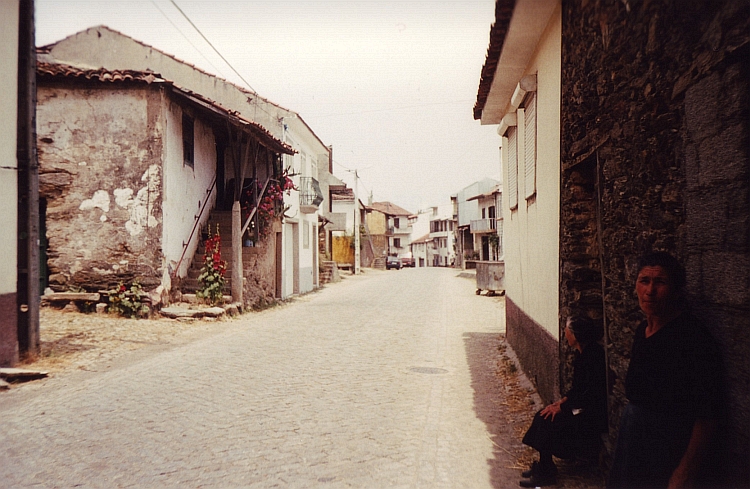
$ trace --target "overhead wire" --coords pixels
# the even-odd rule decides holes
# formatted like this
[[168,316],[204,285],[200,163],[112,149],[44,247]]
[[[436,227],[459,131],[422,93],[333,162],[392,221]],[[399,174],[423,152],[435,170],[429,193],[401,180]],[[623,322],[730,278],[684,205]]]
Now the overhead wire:
[[245,84],[256,96],[257,92],[245,79],[218,50],[208,39],[186,14],[177,4],[174,0],[169,0],[182,15],[191,25],[196,31],[204,40],[214,51],[227,65]]
[[168,22],[178,31],[181,35],[195,50],[219,75],[225,78],[226,77],[203,53],[187,36],[169,17],[158,5],[155,0],[151,0],[151,2]]

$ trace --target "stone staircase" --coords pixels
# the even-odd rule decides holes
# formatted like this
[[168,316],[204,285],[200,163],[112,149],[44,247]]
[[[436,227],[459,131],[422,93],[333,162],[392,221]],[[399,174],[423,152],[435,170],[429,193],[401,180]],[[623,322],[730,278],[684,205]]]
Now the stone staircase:
[[[212,234],[216,234],[216,228],[218,223],[221,245],[221,258],[225,261],[227,266],[223,291],[225,295],[231,295],[232,260],[233,261],[231,246],[231,211],[215,211],[214,209],[209,217],[207,226],[202,231],[201,241],[193,258],[186,277],[182,281],[180,290],[184,293],[193,294],[198,290],[199,284],[197,279],[201,272],[205,251],[205,247],[203,239],[207,234],[209,227]],[[243,249],[243,260],[245,257],[245,249]]]
[[336,262],[332,261],[323,261],[319,279],[321,284],[332,283],[338,282],[341,280]]
[[385,270],[386,268],[386,258],[381,256],[374,259],[372,266],[372,268],[376,269]]

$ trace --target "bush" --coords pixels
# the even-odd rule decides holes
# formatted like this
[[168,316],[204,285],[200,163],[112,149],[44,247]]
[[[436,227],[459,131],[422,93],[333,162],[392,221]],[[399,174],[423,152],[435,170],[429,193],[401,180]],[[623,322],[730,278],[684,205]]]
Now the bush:
[[122,282],[115,290],[108,291],[109,303],[109,312],[116,313],[121,316],[132,318],[143,318],[148,316],[150,309],[143,299],[146,295],[139,283],[133,282],[128,289]]

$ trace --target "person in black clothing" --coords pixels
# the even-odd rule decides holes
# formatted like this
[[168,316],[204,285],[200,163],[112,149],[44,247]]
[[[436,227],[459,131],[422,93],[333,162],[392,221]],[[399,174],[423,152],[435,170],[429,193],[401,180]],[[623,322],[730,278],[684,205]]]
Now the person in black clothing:
[[722,369],[718,347],[706,328],[687,311],[682,292],[685,282],[685,271],[675,258],[663,251],[642,257],[639,263],[636,290],[640,306],[647,319],[636,329],[625,385],[625,392],[629,402],[622,415],[616,451],[608,483],[608,488],[679,488],[693,485],[719,419],[722,400]]
[[553,455],[562,458],[572,458],[590,445],[599,443],[600,434],[607,431],[607,409],[606,368],[604,350],[598,342],[602,337],[603,330],[600,324],[590,319],[576,317],[568,320],[565,330],[566,339],[569,345],[577,350],[576,358],[573,363],[573,377],[572,388],[561,399],[538,412],[522,441],[539,452],[539,461],[533,463],[530,469],[521,474],[526,480],[520,480],[521,487],[534,487],[553,484],[556,480],[557,470],[552,458]]

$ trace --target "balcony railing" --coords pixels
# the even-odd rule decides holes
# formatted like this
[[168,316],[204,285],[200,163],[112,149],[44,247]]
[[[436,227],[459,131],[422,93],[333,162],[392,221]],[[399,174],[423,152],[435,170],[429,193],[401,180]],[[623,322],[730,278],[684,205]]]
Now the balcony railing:
[[391,235],[406,235],[411,234],[413,229],[411,226],[405,227],[399,227],[389,226],[388,229],[388,234]]
[[488,219],[470,220],[470,233],[483,233],[495,231],[497,228],[497,223],[498,219],[494,218]]
[[320,204],[324,199],[323,195],[318,182],[315,178],[309,177],[300,177],[299,196],[300,194],[300,208],[303,213],[313,213],[317,211]]

